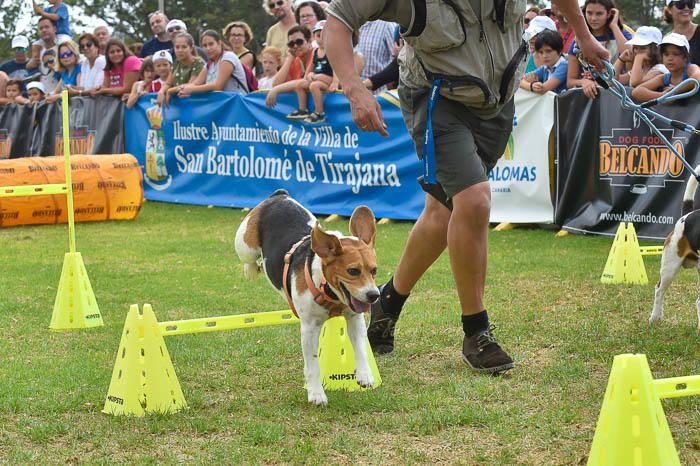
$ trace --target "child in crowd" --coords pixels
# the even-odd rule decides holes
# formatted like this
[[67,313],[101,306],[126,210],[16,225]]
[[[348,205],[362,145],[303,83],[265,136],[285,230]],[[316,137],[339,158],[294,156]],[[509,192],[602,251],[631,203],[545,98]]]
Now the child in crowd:
[[16,97],[16,102],[19,104],[36,104],[42,102],[45,98],[46,93],[44,85],[40,82],[34,81],[27,84],[26,86],[28,97],[29,98],[25,98],[21,96]]
[[162,87],[169,78],[172,71],[172,66],[173,60],[169,51],[165,50],[161,50],[154,53],[152,57],[156,78],[151,86],[152,90],[151,92],[159,92]]
[[33,8],[36,14],[49,19],[56,24],[56,34],[68,36],[68,40],[72,39],[70,28],[70,16],[68,6],[61,0],[49,0],[50,6],[46,8],[43,8],[37,5],[35,0],[32,0]]
[[523,35],[524,39],[528,40],[531,54],[526,65],[525,72],[527,74],[532,72],[536,69],[543,65],[540,55],[536,53],[535,42],[538,36],[545,31],[549,30],[552,31],[557,32],[557,27],[555,22],[550,18],[546,16],[535,16],[529,23],[529,24]]
[[[316,23],[313,29],[313,36],[319,46],[313,53],[312,71],[307,72],[304,80],[300,80],[295,90],[297,94],[299,102],[299,109],[286,116],[290,119],[303,119],[308,123],[321,123],[325,121],[326,117],[323,104],[323,92],[334,92],[338,87],[338,81],[335,77],[329,60],[325,52],[322,35],[323,28],[326,21],[323,20]],[[308,114],[308,100],[307,91],[311,93],[314,103],[314,113]]]
[[541,94],[552,91],[558,94],[566,90],[566,81],[568,64],[567,59],[562,56],[563,40],[557,31],[545,30],[538,34],[535,43],[535,47],[536,53],[540,56],[540,60],[543,64],[532,72],[527,74],[520,83],[520,87],[527,90]]
[[130,92],[134,84],[138,79],[138,75],[141,65],[141,60],[132,54],[120,39],[112,38],[107,42],[106,49],[107,54],[104,75],[104,81],[102,86],[96,88],[95,94],[106,95],[111,95],[119,97]]
[[152,86],[156,79],[156,74],[152,57],[147,57],[142,61],[139,73],[139,79],[132,87],[130,94],[125,94],[122,98],[128,108],[132,108],[141,96],[150,92],[154,92]]
[[5,89],[6,99],[5,104],[17,103],[17,97],[22,97],[22,82],[18,79],[11,79],[7,81]]
[[176,59],[172,72],[166,82],[162,87],[158,94],[158,105],[167,105],[171,96],[178,94],[184,84],[193,83],[200,73],[206,67],[206,63],[197,53],[195,46],[193,37],[187,33],[178,33],[173,40],[173,48],[175,53]]
[[[609,51],[611,64],[615,62],[620,54],[629,47],[626,43],[632,36],[625,28],[620,17],[620,13],[613,0],[586,0],[583,7],[584,15],[590,31],[601,44]],[[577,47],[578,42],[574,41],[568,55],[567,88],[581,87],[585,95],[591,99],[596,97],[598,93],[598,87],[589,72],[582,73],[581,67],[576,56],[573,52]]]
[[206,30],[201,36],[200,43],[208,58],[206,65],[193,82],[182,85],[177,95],[182,98],[188,97],[195,93],[199,93],[215,91],[221,91],[237,93],[245,95],[249,92],[244,66],[235,53],[226,50],[222,38],[218,32],[213,30]]
[[275,75],[281,66],[282,60],[281,51],[277,48],[273,46],[267,46],[261,53],[261,61],[263,68],[263,73],[258,81],[258,90],[270,90],[273,86],[273,80]]
[[61,92],[64,87],[69,88],[69,93],[74,94],[70,89],[77,85],[81,71],[81,67],[79,63],[79,56],[78,45],[72,41],[67,41],[60,44],[58,50],[59,59],[57,65],[56,70],[60,77],[59,81],[55,89],[46,96],[47,101],[52,103],[60,99]]
[[637,31],[634,37],[626,43],[633,47],[622,52],[615,64],[615,70],[620,83],[634,87],[658,75],[664,74],[668,71],[663,64],[660,63],[659,44],[662,40],[662,33],[657,27],[641,26]]
[[690,46],[686,37],[682,34],[675,33],[671,33],[663,39],[660,45],[661,54],[663,63],[668,71],[664,74],[655,76],[637,87],[633,90],[632,95],[638,102],[645,102],[660,97],[689,77],[700,81],[700,67],[690,63]]

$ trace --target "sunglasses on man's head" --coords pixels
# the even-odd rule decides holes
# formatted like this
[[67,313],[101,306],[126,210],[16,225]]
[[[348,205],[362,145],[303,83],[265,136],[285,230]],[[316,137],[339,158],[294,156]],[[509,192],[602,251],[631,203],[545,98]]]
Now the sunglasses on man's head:
[[74,53],[71,51],[67,51],[59,54],[59,58],[68,58],[74,56]]
[[169,28],[168,27],[167,32],[179,31],[183,28],[180,26],[173,26]]
[[89,42],[81,43],[79,46],[80,49],[87,49],[95,45],[95,43],[91,41],[87,41]]
[[268,3],[268,5],[269,9],[273,9],[277,6],[278,7],[282,7],[280,6],[284,5],[284,0],[279,0],[275,3],[276,2],[272,2]]
[[685,8],[686,6],[690,9],[693,10],[695,7],[695,0],[681,0],[679,1],[674,1],[670,3],[671,6],[675,6],[677,9],[681,10]]
[[301,38],[294,40],[290,40],[287,44],[288,48],[300,47],[306,42],[305,39],[302,39]]

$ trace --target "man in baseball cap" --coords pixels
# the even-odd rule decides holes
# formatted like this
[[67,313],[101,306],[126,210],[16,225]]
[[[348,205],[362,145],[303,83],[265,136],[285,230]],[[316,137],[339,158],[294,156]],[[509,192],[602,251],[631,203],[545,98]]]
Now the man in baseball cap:
[[178,19],[172,19],[167,23],[166,30],[169,40],[172,41],[176,35],[183,32],[187,32],[187,28],[186,24],[182,21]]
[[29,40],[24,35],[18,35],[13,38],[11,43],[13,54],[13,58],[4,63],[0,66],[0,70],[6,73],[10,79],[17,79],[22,80],[27,77],[29,73],[26,67],[27,63],[29,60],[27,54],[29,46]]

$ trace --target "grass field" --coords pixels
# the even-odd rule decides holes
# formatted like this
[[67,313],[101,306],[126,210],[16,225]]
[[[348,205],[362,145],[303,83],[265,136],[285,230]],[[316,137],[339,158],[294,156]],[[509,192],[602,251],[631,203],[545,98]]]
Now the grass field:
[[[462,334],[456,297],[446,256],[437,262],[414,292],[397,327],[397,348],[393,354],[377,358],[384,385],[363,393],[329,392],[329,407],[317,408],[306,403],[298,325],[174,337],[165,339],[189,407],[178,415],[119,418],[101,414],[126,313],[132,303],[151,303],[160,321],[227,314],[286,309],[286,304],[263,279],[246,283],[232,245],[233,234],[244,214],[240,211],[148,202],[136,221],[77,225],[78,250],[82,253],[105,323],[105,328],[55,333],[47,330],[67,242],[66,225],[0,229],[0,463],[37,465],[87,463],[130,464],[218,463],[237,464],[585,464],[614,354],[630,352],[647,353],[655,378],[700,374],[700,352],[694,303],[698,293],[697,278],[691,271],[683,271],[667,296],[666,321],[652,327],[647,324],[660,257],[646,257],[649,286],[605,286],[598,282],[612,239],[576,236],[556,238],[551,230],[520,230],[491,233],[487,305],[503,345],[516,359],[517,369],[501,377],[474,375],[460,360]],[[700,464],[700,398],[690,397],[663,402],[682,464]],[[411,223],[380,225],[376,242],[382,283],[395,267]],[[346,221],[329,223],[325,226],[347,232]]]

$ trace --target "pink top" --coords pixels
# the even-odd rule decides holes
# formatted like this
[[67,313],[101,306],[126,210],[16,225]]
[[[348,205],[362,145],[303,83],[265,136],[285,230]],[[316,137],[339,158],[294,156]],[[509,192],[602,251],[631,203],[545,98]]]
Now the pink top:
[[135,71],[138,72],[141,65],[141,59],[133,55],[127,57],[122,64],[124,66],[118,65],[114,66],[111,70],[105,70],[105,81],[106,87],[115,88],[123,87],[124,83],[124,77],[126,73]]

